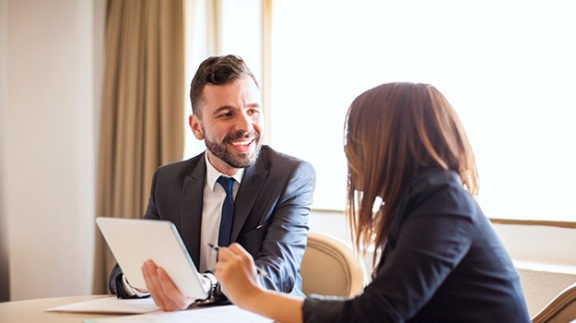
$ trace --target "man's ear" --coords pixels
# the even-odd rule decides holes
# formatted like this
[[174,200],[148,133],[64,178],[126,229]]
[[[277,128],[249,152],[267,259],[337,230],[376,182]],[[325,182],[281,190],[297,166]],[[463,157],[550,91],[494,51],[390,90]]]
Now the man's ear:
[[194,135],[198,140],[202,140],[204,139],[204,135],[200,121],[193,113],[189,117],[189,125]]

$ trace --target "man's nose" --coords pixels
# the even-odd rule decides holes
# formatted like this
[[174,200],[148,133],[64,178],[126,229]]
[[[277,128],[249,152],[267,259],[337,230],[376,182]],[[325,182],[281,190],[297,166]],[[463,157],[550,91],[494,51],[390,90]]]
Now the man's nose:
[[249,132],[253,130],[253,121],[251,117],[245,112],[241,112],[243,113],[238,114],[236,119],[237,119],[235,123],[235,130],[240,130],[245,132]]

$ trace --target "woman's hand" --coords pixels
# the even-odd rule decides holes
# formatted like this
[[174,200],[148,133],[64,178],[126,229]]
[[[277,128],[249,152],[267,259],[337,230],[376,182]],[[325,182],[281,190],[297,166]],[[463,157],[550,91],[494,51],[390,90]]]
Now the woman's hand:
[[242,247],[238,243],[234,243],[227,247],[221,247],[218,252],[218,261],[215,268],[215,275],[222,287],[224,294],[235,304],[240,307],[245,308],[250,307],[252,300],[256,300],[257,296],[262,290],[259,285],[259,280],[256,267],[250,254]]
[[303,300],[291,297],[279,292],[267,291],[260,287],[257,269],[250,254],[238,244],[234,243],[228,247],[221,247],[218,252],[218,261],[215,268],[215,275],[220,283],[223,291],[234,304],[244,309],[272,319],[278,322],[302,322],[302,310]]

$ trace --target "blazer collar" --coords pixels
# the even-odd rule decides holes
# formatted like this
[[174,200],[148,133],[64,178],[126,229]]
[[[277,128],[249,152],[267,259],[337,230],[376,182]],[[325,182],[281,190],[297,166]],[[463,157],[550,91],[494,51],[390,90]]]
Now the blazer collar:
[[234,217],[231,235],[231,241],[236,241],[240,232],[254,205],[258,197],[262,187],[269,172],[268,165],[269,164],[267,156],[264,152],[264,146],[263,146],[255,163],[251,166],[245,169],[244,176],[239,188],[235,201],[234,213]]
[[201,226],[203,199],[203,193],[206,170],[205,158],[201,156],[196,164],[184,178],[181,199],[182,203],[181,208],[181,221],[183,233],[183,239],[193,261],[197,268],[199,267],[200,253]]
[[[182,201],[181,212],[181,217],[184,239],[183,239],[193,261],[198,269],[200,256],[200,248],[201,226],[203,199],[203,193],[206,175],[206,161],[203,153],[196,164],[184,178],[181,201]],[[262,148],[256,161],[252,166],[245,169],[243,178],[237,193],[235,201],[234,216],[231,237],[231,241],[236,241],[245,222],[251,212],[267,176],[269,172],[267,155],[263,153],[264,147]]]

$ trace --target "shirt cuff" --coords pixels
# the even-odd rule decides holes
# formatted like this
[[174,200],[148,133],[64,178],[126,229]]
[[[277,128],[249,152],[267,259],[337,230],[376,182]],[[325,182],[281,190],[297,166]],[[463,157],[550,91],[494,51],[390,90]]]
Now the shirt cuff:
[[218,283],[216,278],[213,274],[209,272],[205,272],[205,273],[198,274],[201,283],[203,288],[208,294],[208,298],[212,297],[213,295],[213,291],[215,287]]
[[150,296],[150,294],[146,292],[142,292],[131,286],[128,282],[125,275],[122,275],[122,287],[127,295],[133,297],[140,297],[138,298]]

